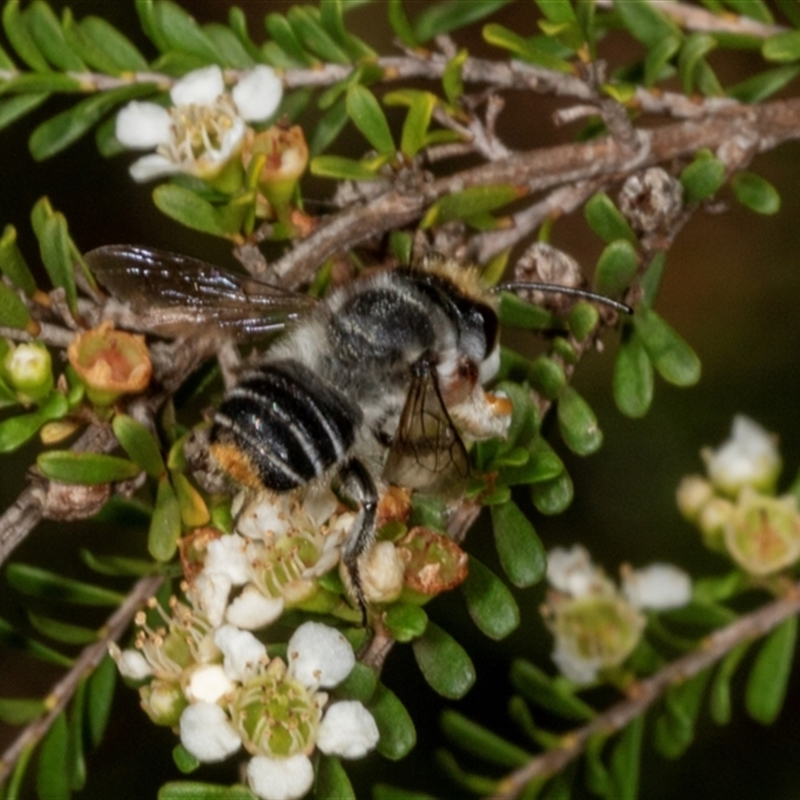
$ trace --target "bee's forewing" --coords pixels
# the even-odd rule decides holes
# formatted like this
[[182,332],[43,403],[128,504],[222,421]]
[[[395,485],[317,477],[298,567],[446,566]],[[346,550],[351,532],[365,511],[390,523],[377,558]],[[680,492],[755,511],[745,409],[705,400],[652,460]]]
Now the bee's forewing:
[[161,250],[127,245],[113,245],[96,248],[83,257],[99,281],[114,297],[126,303],[143,322],[143,326],[157,333],[172,334],[189,332],[196,325],[210,325],[237,335],[258,335],[281,329],[289,321],[310,308],[315,301],[307,296],[279,288],[250,277],[230,272],[198,259]]
[[469,473],[468,454],[442,400],[434,366],[414,371],[395,437],[391,444],[383,472],[383,478],[389,483],[444,496],[456,496],[464,491]]

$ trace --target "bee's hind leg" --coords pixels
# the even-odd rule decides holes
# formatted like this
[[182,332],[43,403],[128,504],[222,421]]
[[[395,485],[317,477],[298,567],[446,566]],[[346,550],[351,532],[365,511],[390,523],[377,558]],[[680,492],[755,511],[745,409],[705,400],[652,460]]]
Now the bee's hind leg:
[[345,566],[351,587],[362,616],[362,624],[367,625],[367,603],[364,594],[358,561],[374,540],[378,495],[377,488],[371,474],[359,460],[352,458],[343,464],[338,475],[341,486],[347,496],[359,505],[359,511],[342,549],[342,559]]

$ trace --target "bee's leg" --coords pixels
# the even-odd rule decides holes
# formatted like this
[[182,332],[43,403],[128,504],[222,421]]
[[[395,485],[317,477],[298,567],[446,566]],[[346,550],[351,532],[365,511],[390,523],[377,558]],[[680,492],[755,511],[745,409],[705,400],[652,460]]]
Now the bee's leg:
[[339,472],[339,478],[342,487],[350,498],[359,504],[360,510],[344,544],[342,557],[354,595],[362,615],[362,621],[366,626],[367,616],[367,606],[358,565],[359,557],[367,550],[374,538],[378,495],[375,483],[370,473],[359,460],[352,458],[342,465]]

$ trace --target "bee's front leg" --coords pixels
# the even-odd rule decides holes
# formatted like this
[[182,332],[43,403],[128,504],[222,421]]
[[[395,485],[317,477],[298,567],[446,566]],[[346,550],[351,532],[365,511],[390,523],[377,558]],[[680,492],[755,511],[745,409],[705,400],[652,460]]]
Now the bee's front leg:
[[359,505],[359,512],[345,542],[342,552],[342,559],[345,566],[352,590],[362,615],[362,621],[366,626],[367,618],[367,605],[358,563],[360,557],[374,541],[378,494],[374,479],[361,461],[351,458],[342,465],[338,475],[341,486],[347,496]]

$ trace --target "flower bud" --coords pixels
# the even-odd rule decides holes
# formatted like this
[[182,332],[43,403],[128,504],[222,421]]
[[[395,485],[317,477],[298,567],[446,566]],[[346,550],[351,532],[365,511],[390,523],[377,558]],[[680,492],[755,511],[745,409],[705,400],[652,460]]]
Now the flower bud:
[[187,706],[186,698],[178,683],[168,680],[154,679],[147,685],[140,688],[139,692],[143,709],[155,724],[172,727],[178,724],[182,713]]
[[69,345],[68,356],[70,362],[86,386],[86,392],[90,400],[97,406],[109,406],[122,395],[142,392],[147,387],[152,373],[152,367],[144,337],[114,330],[110,322],[106,321],[97,328],[78,334]]
[[50,354],[46,347],[38,342],[20,344],[9,349],[4,360],[4,368],[12,386],[19,394],[19,401],[25,404],[35,403],[42,400],[49,395],[52,390],[54,383],[52,372],[52,362]]
[[393,543],[386,541],[382,541],[374,544],[366,554],[360,559],[360,574],[365,598],[370,603],[388,603],[397,599],[402,591],[405,565]]
[[398,554],[405,564],[404,580],[406,588],[403,593],[403,598],[408,601],[424,601],[443,591],[448,591],[463,582],[467,576],[468,568],[468,557],[450,538],[420,526],[411,529],[397,544]]
[[704,506],[713,498],[713,487],[708,481],[699,475],[689,475],[682,479],[677,489],[676,498],[678,507],[682,515],[690,522],[697,522]]

